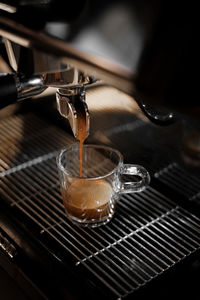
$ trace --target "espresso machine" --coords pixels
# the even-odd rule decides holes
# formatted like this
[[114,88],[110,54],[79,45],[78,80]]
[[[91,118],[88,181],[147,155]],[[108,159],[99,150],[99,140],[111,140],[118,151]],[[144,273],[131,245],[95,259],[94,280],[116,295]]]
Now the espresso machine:
[[[48,0],[11,0],[0,2],[0,35],[1,39],[0,74],[0,126],[1,130],[0,167],[1,172],[0,193],[0,266],[7,281],[4,285],[5,299],[35,299],[91,299],[146,299],[151,296],[157,299],[200,298],[200,292],[197,279],[200,273],[200,202],[199,198],[200,184],[200,138],[198,88],[196,72],[197,60],[197,10],[194,4],[175,3],[171,4],[167,1],[86,1],[76,2]],[[143,194],[124,195],[119,202],[115,218],[106,226],[94,229],[82,228],[70,223],[66,218],[60,194],[55,160],[59,150],[74,141],[77,136],[78,124],[77,112],[80,107],[84,110],[89,143],[109,144],[124,153],[125,161],[144,165],[150,172],[151,184]],[[13,295],[8,285],[13,285]]]

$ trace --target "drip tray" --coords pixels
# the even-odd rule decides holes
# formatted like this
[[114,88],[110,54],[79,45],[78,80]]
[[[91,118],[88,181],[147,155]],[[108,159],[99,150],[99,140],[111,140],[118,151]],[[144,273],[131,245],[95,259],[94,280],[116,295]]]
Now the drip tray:
[[195,176],[190,172],[181,167],[178,163],[174,162],[166,166],[166,167],[155,173],[155,178],[156,178],[170,188],[174,190],[181,195],[185,196],[189,201],[195,201],[200,203],[200,180],[198,176]]
[[[4,142],[1,147],[1,171],[0,197],[9,205],[11,210],[18,210],[35,226],[35,230],[46,248],[60,260],[70,265],[74,271],[84,270],[89,281],[111,299],[120,299],[129,295],[195,252],[200,248],[200,219],[174,202],[152,187],[139,194],[123,195],[117,206],[117,211],[112,221],[105,226],[93,229],[79,227],[71,223],[66,217],[60,193],[56,164],[56,157],[59,149],[73,142],[72,138],[59,128],[53,127],[33,115],[29,115],[24,121],[26,125],[26,135],[20,133],[22,117],[14,117],[3,121],[4,134]],[[50,244],[45,244],[48,239]]]

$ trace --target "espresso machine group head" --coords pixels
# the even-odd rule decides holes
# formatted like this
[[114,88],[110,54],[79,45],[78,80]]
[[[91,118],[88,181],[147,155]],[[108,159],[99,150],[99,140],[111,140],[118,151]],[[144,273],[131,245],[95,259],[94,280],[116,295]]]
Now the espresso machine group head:
[[[4,72],[0,73],[0,90],[1,88],[0,105],[1,109],[13,103],[18,102],[42,93],[49,87],[53,87],[57,89],[56,96],[58,110],[62,116],[68,119],[75,137],[77,136],[78,127],[77,120],[77,107],[81,107],[85,110],[86,126],[87,131],[89,134],[89,113],[85,98],[85,85],[93,82],[92,78],[67,63],[61,62],[58,57],[50,53],[38,50],[37,47],[30,47],[23,44],[23,39],[20,33],[16,33],[14,27],[9,22],[17,24],[23,27],[22,32],[28,30],[37,35],[38,30],[42,30],[48,20],[53,21],[62,20],[69,22],[78,16],[82,9],[82,5],[72,9],[68,17],[62,8],[65,2],[60,1],[58,6],[56,1],[24,1],[4,1],[0,3],[0,15],[2,19],[1,43],[1,47],[6,54],[6,60],[10,70],[9,74]],[[28,41],[31,43],[31,39],[29,35]],[[4,26],[8,28],[5,31]],[[84,0],[82,4],[84,7]]]
[[[184,19],[186,11],[189,15],[191,11],[182,5],[181,9],[174,4],[173,9],[161,1],[141,1],[140,5],[135,1],[125,1],[126,5],[130,5],[131,20],[134,20],[131,34],[143,36],[135,59],[134,67],[130,70],[119,64],[98,55],[87,53],[71,45],[68,41],[59,39],[47,33],[44,29],[47,22],[62,22],[69,23],[79,18],[87,9],[89,1],[83,1],[79,4],[70,2],[66,9],[66,1],[60,0],[50,0],[46,1],[40,0],[31,1],[21,0],[2,0],[0,4],[0,25],[1,47],[6,54],[10,72],[0,74],[0,107],[2,108],[10,104],[26,99],[43,92],[46,88],[51,87],[57,88],[56,96],[58,109],[61,115],[69,119],[74,135],[77,136],[77,107],[83,107],[86,117],[87,130],[89,133],[89,113],[85,99],[85,86],[92,84],[100,79],[104,84],[112,86],[133,97],[146,116],[156,124],[165,125],[173,123],[175,118],[171,110],[180,111],[191,113],[198,104],[196,98],[189,102],[185,101],[183,95],[187,97],[188,91],[193,91],[194,83],[190,78],[184,88],[184,93],[180,87],[180,81],[189,75],[181,73],[179,60],[185,59],[186,67],[190,66],[187,60],[191,53],[188,37],[193,28],[191,15],[189,21]],[[94,11],[99,17],[98,2],[91,1],[89,8],[91,18]],[[100,6],[102,14],[106,15],[106,9],[111,7],[104,0]],[[134,49],[129,48],[130,57]],[[179,34],[176,40],[174,32]],[[184,51],[178,52],[184,46]],[[108,22],[113,22],[111,17]],[[185,46],[181,43],[185,40]],[[112,6],[116,4],[111,1]],[[117,16],[117,21],[121,20]],[[187,28],[187,32],[183,31]]]

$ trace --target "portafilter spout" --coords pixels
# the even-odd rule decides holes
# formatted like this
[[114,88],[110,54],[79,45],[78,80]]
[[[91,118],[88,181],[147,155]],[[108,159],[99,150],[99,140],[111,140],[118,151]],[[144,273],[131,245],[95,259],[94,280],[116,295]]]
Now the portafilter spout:
[[57,107],[60,114],[67,119],[68,119],[73,133],[76,139],[78,137],[79,123],[78,125],[79,119],[79,113],[83,117],[85,121],[86,133],[86,138],[89,134],[90,122],[90,116],[88,108],[85,99],[85,88],[84,85],[82,85],[78,86],[61,88],[57,90],[56,95]]

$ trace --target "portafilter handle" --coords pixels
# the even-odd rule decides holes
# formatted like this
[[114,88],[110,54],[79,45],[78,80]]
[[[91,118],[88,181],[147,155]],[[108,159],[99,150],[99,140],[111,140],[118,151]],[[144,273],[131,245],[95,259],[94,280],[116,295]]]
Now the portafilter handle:
[[138,105],[146,117],[153,123],[160,126],[167,126],[172,124],[176,122],[177,120],[176,114],[173,113],[162,107],[155,107],[151,105],[142,103],[143,102],[137,102]]

